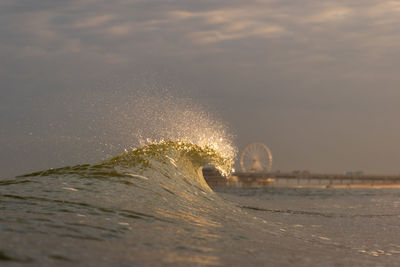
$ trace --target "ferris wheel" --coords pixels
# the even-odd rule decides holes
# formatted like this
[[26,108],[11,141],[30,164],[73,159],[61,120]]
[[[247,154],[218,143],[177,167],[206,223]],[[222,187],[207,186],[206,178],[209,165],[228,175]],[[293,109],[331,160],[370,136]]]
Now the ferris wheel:
[[270,149],[265,145],[261,143],[252,143],[245,147],[241,154],[240,159],[240,165],[243,172],[270,172],[272,165],[272,155]]

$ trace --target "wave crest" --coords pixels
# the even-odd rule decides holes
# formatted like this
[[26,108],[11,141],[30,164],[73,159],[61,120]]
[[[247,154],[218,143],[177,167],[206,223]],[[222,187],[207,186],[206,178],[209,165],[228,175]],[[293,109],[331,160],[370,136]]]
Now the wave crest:
[[[223,175],[228,176],[232,170],[233,162],[233,158],[225,158],[212,147],[207,145],[203,147],[190,143],[182,141],[174,141],[162,140],[162,141],[149,144],[123,153],[105,161],[101,164],[110,164],[122,167],[129,168],[140,166],[143,168],[151,168],[153,161],[166,163],[168,161],[174,166],[186,169],[192,168],[197,169],[207,164],[213,164]],[[192,166],[187,166],[189,164]]]

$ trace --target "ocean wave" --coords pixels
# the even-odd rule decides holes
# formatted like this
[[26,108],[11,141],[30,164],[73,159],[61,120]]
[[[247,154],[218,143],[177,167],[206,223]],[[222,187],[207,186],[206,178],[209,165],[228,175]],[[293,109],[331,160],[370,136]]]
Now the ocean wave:
[[202,191],[211,191],[204,178],[202,172],[203,166],[211,164],[215,166],[223,175],[227,176],[230,174],[234,162],[232,158],[228,158],[224,157],[216,150],[212,146],[206,145],[202,147],[198,145],[183,141],[176,141],[162,140],[158,142],[153,142],[138,148],[128,151],[96,164],[83,164],[41,171],[19,176],[19,177],[48,176],[70,176],[86,178],[110,178],[123,177],[140,179],[150,184],[158,183],[161,186],[165,184],[170,185],[167,190],[176,194],[189,185]]

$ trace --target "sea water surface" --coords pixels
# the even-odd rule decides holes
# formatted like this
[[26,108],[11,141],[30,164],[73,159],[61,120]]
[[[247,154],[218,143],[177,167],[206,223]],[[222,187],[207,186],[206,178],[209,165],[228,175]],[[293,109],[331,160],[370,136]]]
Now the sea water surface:
[[56,169],[52,169],[0,180],[0,265],[21,266],[181,266],[260,266],[392,266],[400,263],[400,189],[356,189],[218,188],[211,189],[206,183],[201,171],[203,165],[212,164],[228,175],[234,159],[222,155],[215,147],[196,145],[190,142],[174,141],[162,141],[148,144],[95,164],[84,164]]

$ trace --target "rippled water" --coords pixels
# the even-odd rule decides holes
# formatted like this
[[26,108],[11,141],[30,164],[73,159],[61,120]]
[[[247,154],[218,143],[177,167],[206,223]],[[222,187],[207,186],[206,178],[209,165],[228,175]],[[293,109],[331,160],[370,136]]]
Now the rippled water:
[[[227,200],[238,205],[250,215],[280,226],[281,244],[288,252],[285,256],[297,258],[296,264],[329,266],[334,265],[380,266],[384,265],[389,266],[397,265],[400,260],[400,222],[400,189],[322,189],[292,188],[269,188],[259,189],[241,188],[237,189],[219,188],[218,192]],[[283,253],[278,253],[281,257],[277,262],[285,262]],[[297,242],[292,242],[293,237]]]
[[213,265],[330,266],[343,265],[372,266],[383,265],[392,266],[400,262],[400,189],[364,189],[222,188],[209,189],[201,173],[201,166],[210,163],[228,172],[233,162],[218,154],[213,148],[197,146],[189,143],[164,141],[130,151],[95,165],[86,164],[38,172],[0,181],[0,265],[67,265],[74,264],[84,266],[181,265]]

